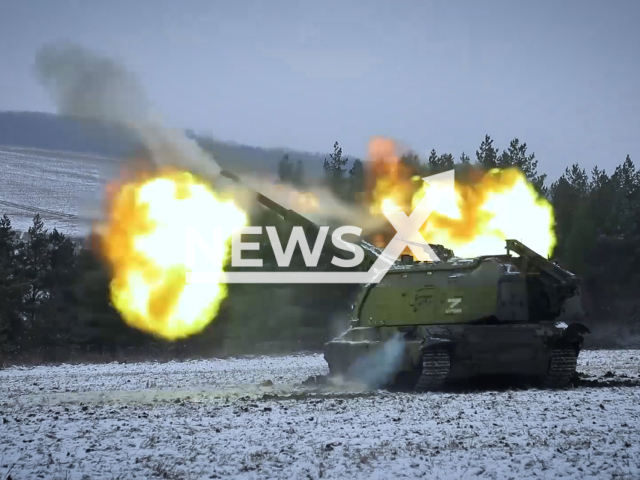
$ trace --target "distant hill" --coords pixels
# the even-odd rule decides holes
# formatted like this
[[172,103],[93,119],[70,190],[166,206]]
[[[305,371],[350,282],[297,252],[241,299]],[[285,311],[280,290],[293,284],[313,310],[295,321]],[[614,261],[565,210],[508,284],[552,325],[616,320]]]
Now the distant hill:
[[97,122],[80,121],[76,119],[46,113],[32,112],[0,112],[0,145],[12,146],[84,153],[92,153],[111,156],[124,156],[135,150],[138,145],[136,136],[123,127]]
[[[121,126],[94,121],[88,121],[41,112],[0,112],[0,145],[97,154],[118,157],[129,156],[140,147],[140,143],[135,133]],[[286,152],[293,161],[303,161],[306,176],[318,176],[322,174],[323,159],[329,155],[296,151],[279,148],[267,149],[200,137],[190,134],[202,147],[211,152],[219,163],[226,167],[244,171],[256,170],[276,173],[278,163]]]

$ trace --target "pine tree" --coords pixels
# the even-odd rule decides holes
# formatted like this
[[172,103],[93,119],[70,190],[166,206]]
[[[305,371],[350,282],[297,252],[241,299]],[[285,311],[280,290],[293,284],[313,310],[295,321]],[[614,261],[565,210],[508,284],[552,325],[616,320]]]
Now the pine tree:
[[362,162],[360,159],[355,159],[353,164],[349,172],[351,188],[351,198],[358,203],[360,202],[362,196],[365,189],[365,185],[364,170]]
[[445,154],[442,154],[438,159],[439,168],[440,172],[447,171],[453,169],[455,165],[455,161],[453,155],[449,153]]
[[342,156],[342,149],[337,141],[334,144],[334,152],[329,155],[330,160],[325,158],[323,167],[325,171],[330,173],[334,177],[341,178],[346,170],[345,166],[348,162],[348,158]]
[[577,207],[586,203],[589,195],[589,180],[585,170],[580,168],[578,164],[574,164],[571,168],[567,167],[563,175],[555,182],[551,185],[550,192],[551,199],[554,206],[555,214],[557,223],[558,243],[556,250],[562,258],[565,256],[566,250],[564,243],[570,232],[572,231],[574,214]]
[[438,165],[438,157],[437,153],[435,149],[432,149],[427,160],[427,167],[429,171],[429,172],[433,172],[437,171]]
[[498,149],[493,147],[493,141],[489,135],[485,135],[485,137],[480,146],[479,150],[476,151],[476,155],[477,163],[488,169],[492,169],[497,167]]
[[285,182],[289,183],[293,181],[294,170],[293,165],[290,160],[288,154],[284,154],[283,158],[282,158],[278,164],[278,175],[281,182]]
[[421,174],[422,167],[419,156],[413,151],[408,151],[401,156],[399,160],[401,166],[400,173],[406,178],[410,178],[417,175]]
[[78,266],[78,272],[76,280],[72,285],[77,303],[78,325],[73,332],[72,342],[89,350],[114,353],[118,348],[147,345],[153,343],[153,339],[147,335],[127,325],[122,319],[116,309],[112,306],[110,298],[110,279],[108,270],[91,250],[81,250],[76,261]]
[[43,337],[48,343],[59,344],[67,344],[77,321],[77,300],[73,286],[77,275],[75,247],[70,238],[54,229],[48,236],[48,246],[49,268],[44,279],[44,287],[48,294],[47,298],[42,307],[42,328]]
[[498,157],[497,164],[499,168],[517,167],[524,173],[527,178],[537,189],[541,194],[545,194],[544,182],[546,178],[546,174],[538,175],[537,170],[538,161],[535,159],[535,153],[527,154],[527,143],[521,143],[518,138],[514,138],[510,143],[509,148]]
[[298,160],[294,169],[293,168],[292,181],[293,185],[299,188],[303,187],[305,183],[304,178],[304,171],[303,162],[300,160]]
[[42,304],[47,299],[48,295],[46,288],[46,280],[50,272],[48,232],[45,228],[39,214],[34,217],[32,226],[28,230],[29,239],[25,244],[18,259],[21,275],[29,285],[24,300],[23,308],[30,328],[34,327]]
[[21,331],[21,321],[20,312],[22,308],[22,298],[24,285],[20,281],[16,267],[16,256],[21,245],[7,215],[4,215],[0,220],[0,365],[1,367],[3,354],[11,350],[15,344]]
[[346,171],[346,165],[348,162],[348,158],[342,156],[342,150],[337,141],[334,144],[334,152],[329,155],[330,159],[325,158],[323,166],[329,184],[336,193],[340,193],[342,185],[343,176]]
[[571,228],[568,230],[564,244],[564,250],[563,255],[564,263],[569,270],[585,275],[589,273],[589,260],[595,245],[596,231],[596,226],[587,204],[581,204],[574,210]]
[[435,174],[447,171],[453,169],[455,165],[455,161],[453,155],[449,153],[438,155],[434,148],[432,149],[429,156],[427,165],[429,174]]

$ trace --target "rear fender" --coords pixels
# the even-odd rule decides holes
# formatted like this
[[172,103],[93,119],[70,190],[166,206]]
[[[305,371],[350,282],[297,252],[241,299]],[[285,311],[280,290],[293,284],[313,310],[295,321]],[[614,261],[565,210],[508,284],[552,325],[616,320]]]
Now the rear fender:
[[564,337],[571,338],[575,338],[583,336],[585,334],[591,334],[590,330],[587,326],[579,322],[575,322],[568,325],[564,332]]
[[445,327],[446,328],[431,328],[427,329],[426,335],[423,337],[420,350],[424,351],[425,349],[437,347],[444,348],[451,352],[455,347],[457,343],[451,331]]
[[560,338],[557,343],[557,347],[572,347],[576,350],[576,354],[579,354],[584,340],[584,335],[591,333],[588,327],[583,324],[578,322],[575,322],[570,324],[564,329]]
[[429,348],[441,347],[446,349],[450,351],[455,347],[455,343],[452,339],[448,339],[426,338],[422,341],[420,350],[423,351]]

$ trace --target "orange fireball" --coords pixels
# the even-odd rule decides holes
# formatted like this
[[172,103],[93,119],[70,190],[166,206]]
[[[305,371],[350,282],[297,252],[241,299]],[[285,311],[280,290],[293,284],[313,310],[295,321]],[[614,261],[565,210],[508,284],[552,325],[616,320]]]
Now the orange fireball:
[[[471,257],[504,253],[506,239],[517,239],[545,257],[550,255],[556,243],[554,210],[548,200],[541,197],[523,173],[515,168],[485,171],[478,167],[471,167],[470,176],[463,182],[455,181],[455,199],[447,198],[439,202],[421,230],[425,242],[442,245],[452,250],[458,257]],[[380,215],[383,210],[402,210],[409,214],[416,206],[429,190],[434,188],[412,174],[399,158],[393,141],[379,137],[372,140],[369,147],[371,163],[370,174],[370,201],[369,208],[372,214]],[[378,238],[376,244],[381,247],[385,244]]]
[[[440,244],[454,251],[457,257],[470,257],[505,253],[505,239],[517,239],[544,257],[551,255],[556,243],[554,209],[546,199],[542,198],[520,170],[515,168],[503,169],[494,169],[487,172],[475,183],[456,183],[455,191],[456,199],[441,201],[428,219],[421,232],[426,241],[432,244]],[[422,188],[416,192],[413,198],[413,206],[417,205],[429,187],[425,183]]]
[[228,257],[231,236],[247,223],[246,215],[230,200],[222,199],[208,184],[187,172],[169,170],[112,186],[106,220],[96,226],[101,251],[113,271],[110,289],[112,304],[121,314],[126,323],[136,328],[170,340],[183,338],[203,330],[215,317],[227,293],[225,284],[188,283],[187,238],[190,229],[197,229],[204,223],[215,224],[216,235],[213,239],[214,267],[222,277],[225,262]]

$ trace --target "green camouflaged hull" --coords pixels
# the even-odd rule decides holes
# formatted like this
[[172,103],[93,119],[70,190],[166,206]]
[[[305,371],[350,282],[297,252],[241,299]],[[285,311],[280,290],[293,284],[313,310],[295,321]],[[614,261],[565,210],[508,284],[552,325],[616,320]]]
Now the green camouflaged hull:
[[415,387],[419,390],[432,390],[442,387],[446,381],[459,381],[476,376],[510,374],[534,377],[551,387],[561,387],[567,385],[575,371],[576,362],[587,328],[579,323],[565,323],[580,319],[583,315],[578,278],[517,242],[509,240],[506,246],[520,256],[501,255],[429,264],[395,265],[378,284],[364,286],[354,305],[349,329],[341,336],[326,345],[325,358],[332,374],[345,374],[357,360],[376,351],[391,339],[401,335],[404,340],[404,353],[395,373],[414,378]]

